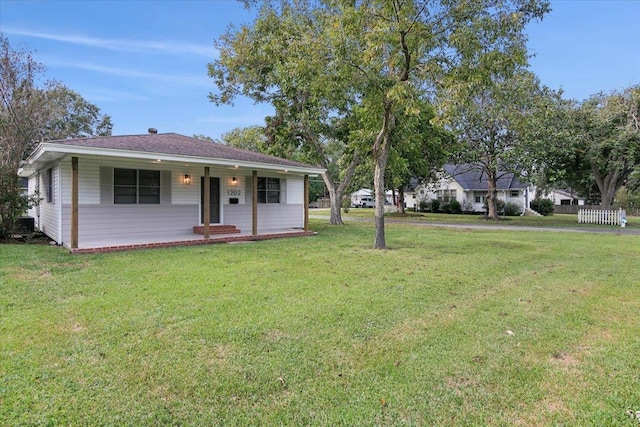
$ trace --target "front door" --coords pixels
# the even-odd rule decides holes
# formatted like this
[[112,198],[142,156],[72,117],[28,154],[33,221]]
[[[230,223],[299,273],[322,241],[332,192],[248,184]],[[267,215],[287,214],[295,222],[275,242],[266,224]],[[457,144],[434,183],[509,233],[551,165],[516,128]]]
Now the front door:
[[[215,177],[210,177],[210,224],[220,223],[220,211],[219,198],[220,193],[219,186],[220,182],[219,178]],[[201,192],[200,190],[201,196],[200,206],[201,208],[201,222],[204,223],[204,177],[201,177]]]

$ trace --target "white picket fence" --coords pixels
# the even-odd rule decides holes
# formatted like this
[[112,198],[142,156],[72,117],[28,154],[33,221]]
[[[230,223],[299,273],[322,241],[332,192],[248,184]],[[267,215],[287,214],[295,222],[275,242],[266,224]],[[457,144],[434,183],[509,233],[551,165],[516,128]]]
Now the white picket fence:
[[626,211],[621,208],[617,210],[606,210],[584,209],[580,209],[578,212],[578,223],[613,225],[619,225],[625,228],[626,222]]

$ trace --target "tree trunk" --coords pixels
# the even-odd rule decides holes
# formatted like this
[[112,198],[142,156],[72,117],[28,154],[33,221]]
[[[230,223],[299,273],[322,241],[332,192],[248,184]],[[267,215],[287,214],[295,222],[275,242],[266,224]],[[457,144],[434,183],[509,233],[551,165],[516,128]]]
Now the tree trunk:
[[593,175],[601,195],[601,207],[606,210],[611,209],[616,192],[620,189],[628,177],[633,171],[626,168],[621,171],[617,170],[609,172],[609,174],[603,175],[593,162],[591,164]]
[[343,225],[344,223],[341,217],[341,209],[342,199],[349,184],[350,183],[356,168],[360,161],[360,156],[356,154],[347,169],[341,182],[336,186],[333,180],[327,170],[322,174],[323,180],[329,193],[330,201],[330,215],[329,224],[334,225]]
[[487,171],[488,176],[487,177],[488,190],[487,199],[487,206],[488,208],[487,219],[496,220],[498,219],[497,203],[496,176],[495,171]]
[[330,215],[329,224],[334,225],[343,225],[344,223],[341,217],[341,202],[342,196],[337,189],[332,187],[328,187],[328,189],[330,200]]
[[386,244],[384,224],[384,202],[386,198],[384,186],[384,175],[389,154],[388,150],[381,150],[381,152],[376,156],[374,176],[375,200],[375,228],[374,249],[386,249]]
[[375,163],[374,179],[375,197],[375,228],[374,249],[386,249],[386,243],[384,225],[384,203],[386,199],[385,190],[385,182],[384,178],[387,164],[390,152],[391,138],[395,124],[395,118],[391,112],[392,102],[387,100],[385,104],[385,113],[381,130],[377,136],[373,148],[373,152]]
[[398,188],[398,198],[397,203],[398,213],[403,214],[405,214],[405,209],[404,205],[405,205],[404,201],[405,201],[404,189],[403,185]]

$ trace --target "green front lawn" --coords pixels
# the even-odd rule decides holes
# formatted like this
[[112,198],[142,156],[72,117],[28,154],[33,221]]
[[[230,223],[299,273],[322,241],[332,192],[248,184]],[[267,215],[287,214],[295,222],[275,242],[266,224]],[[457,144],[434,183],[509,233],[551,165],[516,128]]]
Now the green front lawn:
[[[508,226],[540,227],[561,228],[594,229],[617,229],[621,226],[585,224],[578,224],[577,215],[567,214],[555,214],[544,217],[532,216],[501,216],[498,221],[492,221],[486,220],[482,214],[456,214],[434,213],[423,213],[407,210],[405,214],[389,213],[385,215],[386,218],[405,221],[418,221],[430,223],[468,224]],[[358,209],[350,208],[348,213],[342,213],[345,219],[352,218],[373,218],[374,214],[374,209]],[[633,229],[640,229],[640,218],[628,216],[626,227]],[[311,213],[321,213],[323,210],[312,210]],[[324,212],[327,216],[330,212],[326,210]]]
[[325,225],[326,220],[311,221],[318,236],[243,244],[148,250],[74,257],[62,249],[48,246],[0,245],[0,425],[321,425],[325,426],[390,425],[533,426],[564,425],[637,426],[625,411],[640,410],[640,236],[438,229],[406,224],[387,224],[388,251],[372,251],[373,224],[353,221],[341,227]]

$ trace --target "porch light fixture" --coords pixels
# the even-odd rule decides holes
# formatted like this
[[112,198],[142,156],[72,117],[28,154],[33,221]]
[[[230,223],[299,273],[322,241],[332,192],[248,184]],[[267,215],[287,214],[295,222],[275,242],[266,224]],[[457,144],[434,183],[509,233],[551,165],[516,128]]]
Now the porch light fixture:
[[191,176],[189,174],[185,174],[183,180],[183,184],[186,185],[190,185],[191,183]]
[[236,177],[234,175],[231,179],[231,185],[233,186],[237,186],[238,182]]

